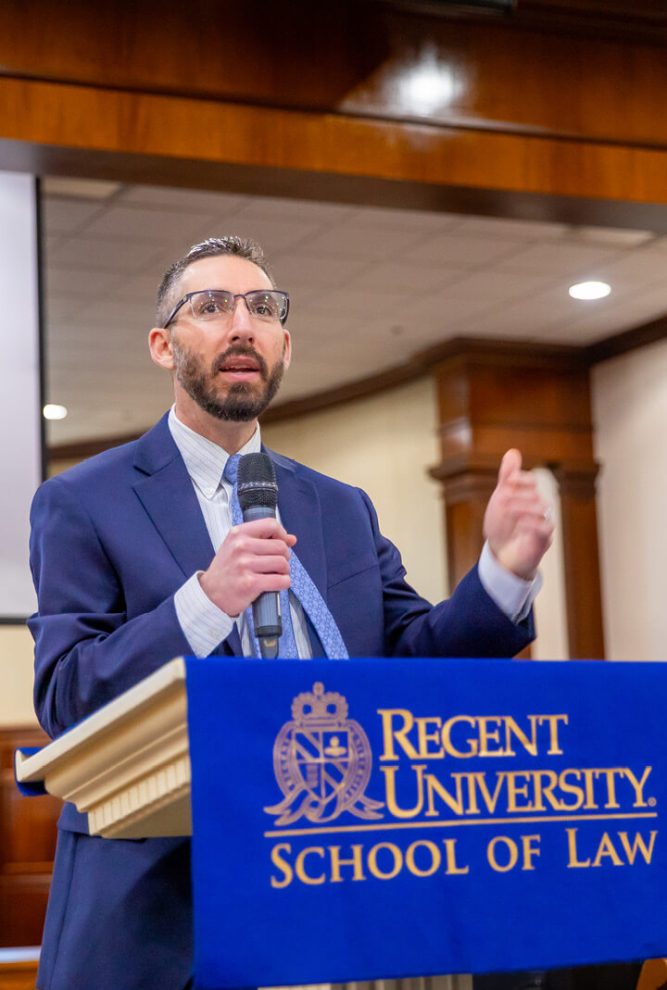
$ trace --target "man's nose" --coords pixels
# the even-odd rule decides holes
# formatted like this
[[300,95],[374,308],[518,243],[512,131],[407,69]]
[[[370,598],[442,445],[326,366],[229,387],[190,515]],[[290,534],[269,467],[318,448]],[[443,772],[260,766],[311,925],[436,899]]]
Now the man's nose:
[[244,297],[239,295],[235,299],[234,309],[232,315],[230,323],[230,334],[233,339],[254,339],[254,324]]

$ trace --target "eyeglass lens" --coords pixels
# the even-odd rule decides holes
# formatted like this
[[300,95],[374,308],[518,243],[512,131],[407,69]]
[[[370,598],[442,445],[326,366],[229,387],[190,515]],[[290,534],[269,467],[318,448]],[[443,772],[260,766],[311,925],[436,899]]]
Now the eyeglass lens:
[[213,320],[221,316],[228,316],[234,312],[237,298],[243,298],[252,317],[268,322],[281,321],[285,318],[287,311],[286,294],[279,291],[265,290],[256,290],[243,294],[236,295],[225,290],[203,290],[192,294],[190,300],[193,316],[197,319],[202,321]]

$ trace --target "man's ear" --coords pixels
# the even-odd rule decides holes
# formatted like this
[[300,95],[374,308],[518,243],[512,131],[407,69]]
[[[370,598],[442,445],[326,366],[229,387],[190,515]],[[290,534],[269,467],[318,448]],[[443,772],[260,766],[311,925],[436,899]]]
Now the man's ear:
[[292,345],[290,331],[284,330],[284,345],[283,358],[286,371],[290,366],[292,355]]
[[171,335],[169,331],[163,328],[152,328],[149,333],[148,338],[148,344],[151,358],[155,364],[167,370],[173,370],[174,364],[173,351],[171,341]]

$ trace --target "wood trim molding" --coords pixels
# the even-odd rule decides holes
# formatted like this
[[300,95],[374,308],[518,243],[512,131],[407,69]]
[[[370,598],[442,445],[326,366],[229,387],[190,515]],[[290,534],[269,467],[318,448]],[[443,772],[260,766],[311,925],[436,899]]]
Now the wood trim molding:
[[[418,352],[406,362],[396,365],[370,376],[273,406],[262,417],[263,424],[283,422],[335,408],[353,401],[362,400],[411,382],[432,373],[438,363],[458,357],[477,355],[487,362],[512,366],[519,358],[524,366],[567,370],[586,369],[606,360],[667,338],[667,315],[636,328],[613,335],[586,347],[526,343],[521,341],[456,338]],[[49,463],[81,460],[138,438],[140,433],[128,433],[53,445],[48,448]]]
[[[590,368],[602,362],[667,338],[667,316],[608,337],[587,347],[530,344],[508,340],[489,340],[478,338],[455,338],[419,352],[407,361],[368,377],[275,405],[265,412],[262,423],[283,422],[330,409],[357,400],[362,400],[430,374],[439,362],[461,355],[479,354],[496,363],[513,364],[518,358],[531,361],[533,367]],[[140,434],[132,433],[52,445],[48,450],[49,461],[79,460],[137,439]],[[22,624],[23,619],[7,619],[10,624]]]
[[667,314],[657,319],[614,335],[608,337],[585,348],[585,360],[592,366],[599,363],[660,341],[667,338]]
[[626,0],[521,0],[512,23],[517,27],[589,36],[597,41],[607,39],[637,40],[659,45],[667,42],[667,11],[659,9],[655,0],[641,0],[629,9]]
[[[528,362],[531,367],[558,367],[562,369],[585,367],[581,349],[565,345],[542,345],[478,338],[453,338],[448,341],[420,351],[407,361],[368,377],[297,399],[275,404],[261,417],[264,424],[282,422],[334,408],[356,400],[361,400],[429,375],[440,362],[461,356],[478,355],[482,360],[511,366],[519,356],[524,364]],[[48,450],[48,458],[51,464],[56,461],[79,460],[137,439],[140,434],[132,433],[51,445]]]
[[657,44],[667,42],[667,12],[660,10],[652,0],[641,0],[629,10],[626,0],[515,0],[504,7],[499,4],[497,8],[477,9],[461,0],[461,3],[444,3],[439,0],[374,0],[379,4],[411,14],[474,22],[494,19],[514,29],[535,30],[572,34],[578,37],[589,36],[597,41],[607,39],[635,40]]
[[[197,0],[193,11],[182,5],[165,5],[158,0],[136,0],[132,5],[100,0],[93,6],[74,0],[35,0],[30,4],[0,4],[0,75],[28,81],[80,86],[137,95],[154,94],[329,114],[347,113],[377,119],[399,119],[411,104],[396,98],[402,78],[420,63],[425,49],[437,53],[445,65],[454,64],[462,89],[454,100],[416,109],[421,122],[454,127],[467,120],[471,127],[511,130],[515,125],[528,134],[569,134],[630,144],[667,143],[667,128],[654,94],[664,90],[667,73],[662,47],[667,39],[667,20],[661,0],[639,0],[630,6],[621,0],[518,0],[510,16],[496,17],[473,8],[481,0],[337,0],[336,5],[323,5],[314,19],[311,0],[252,0],[226,4],[225,17],[220,19],[216,0]],[[200,24],[206,23],[207,44],[202,47]],[[501,8],[512,0],[488,0]],[[146,51],[159,51],[160,58],[146,58]]]
[[[664,181],[667,146],[645,147],[629,139],[620,144],[590,135],[566,137],[485,130],[477,124],[467,128],[360,116],[358,111],[343,114],[285,110],[146,93],[132,93],[84,86],[0,77],[0,132],[5,142],[0,148],[0,165],[54,172],[66,151],[67,168],[76,168],[76,152],[84,175],[97,152],[120,157],[120,170],[131,169],[130,155],[145,175],[181,175],[176,184],[189,183],[188,174],[198,175],[203,162],[218,189],[244,169],[291,170],[302,188],[318,175],[348,178],[348,194],[364,199],[358,182],[392,181],[407,194],[424,198],[424,186],[436,208],[447,209],[451,189],[483,192],[488,199],[512,194],[533,205],[533,216],[558,213],[586,217],[587,223],[598,212],[606,216],[628,214],[625,222],[641,223],[643,205],[655,224],[666,226],[667,202]],[[107,175],[112,177],[113,161],[107,156]],[[237,175],[236,182],[249,181]]]

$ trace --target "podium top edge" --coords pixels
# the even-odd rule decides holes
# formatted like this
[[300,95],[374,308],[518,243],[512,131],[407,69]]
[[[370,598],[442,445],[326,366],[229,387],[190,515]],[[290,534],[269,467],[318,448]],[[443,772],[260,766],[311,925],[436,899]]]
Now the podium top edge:
[[184,657],[178,657],[166,663],[156,671],[79,723],[57,739],[43,747],[40,751],[28,758],[18,750],[15,755],[15,767],[17,780],[21,783],[33,783],[42,781],[46,773],[51,770],[75,748],[120,720],[138,711],[175,685],[185,684],[186,672]]

